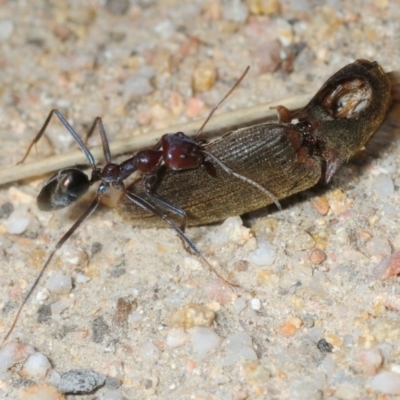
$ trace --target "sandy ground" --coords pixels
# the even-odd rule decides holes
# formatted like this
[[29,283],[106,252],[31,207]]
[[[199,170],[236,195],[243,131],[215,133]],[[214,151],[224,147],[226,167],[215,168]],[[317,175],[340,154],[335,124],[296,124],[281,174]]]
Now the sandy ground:
[[[319,187],[283,202],[283,211],[260,212],[246,218],[246,228],[238,218],[221,225],[188,229],[188,235],[222,273],[240,282],[240,288],[222,288],[208,270],[186,250],[170,229],[138,229],[123,223],[114,210],[103,207],[87,221],[59,252],[25,310],[10,340],[31,346],[51,361],[46,378],[22,367],[22,361],[0,376],[0,398],[34,398],[34,390],[51,391],[62,373],[78,369],[88,369],[107,376],[106,384],[94,394],[65,396],[69,399],[136,399],[149,398],[216,399],[400,399],[400,358],[399,283],[397,278],[379,279],[381,265],[400,250],[400,235],[398,231],[400,150],[395,128],[387,122],[383,148],[343,167],[328,187]],[[52,108],[59,107],[79,133],[85,131],[97,115],[102,116],[111,141],[160,129],[206,115],[249,64],[252,71],[221,109],[231,110],[297,94],[315,92],[332,73],[358,58],[375,59],[388,71],[399,69],[400,49],[400,4],[395,1],[328,1],[322,7],[318,1],[188,1],[163,0],[65,2],[43,0],[0,2],[0,127],[2,168],[17,163]],[[32,283],[53,245],[79,215],[80,207],[54,213],[38,212],[35,199],[43,178],[4,185],[0,189],[0,309],[0,338],[5,335],[26,289]],[[30,160],[75,149],[71,136],[56,121]],[[58,291],[48,281],[49,276],[67,276],[67,285]],[[28,221],[21,234],[11,234],[12,218]],[[264,246],[269,256],[261,263],[256,251]],[[195,321],[183,312],[188,308],[200,314]],[[318,212],[320,203],[330,206],[327,216]],[[121,298],[126,300],[128,311],[121,304]],[[54,393],[47,398],[64,398]]]

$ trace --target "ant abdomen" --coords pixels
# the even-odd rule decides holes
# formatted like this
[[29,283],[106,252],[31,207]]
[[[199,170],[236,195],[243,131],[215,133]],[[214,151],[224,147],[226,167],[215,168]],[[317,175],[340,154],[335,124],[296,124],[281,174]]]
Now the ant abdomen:
[[40,210],[47,211],[57,210],[68,206],[75,202],[87,192],[90,186],[90,182],[88,176],[80,170],[76,168],[67,168],[57,172],[50,177],[41,190],[37,198],[37,204]]

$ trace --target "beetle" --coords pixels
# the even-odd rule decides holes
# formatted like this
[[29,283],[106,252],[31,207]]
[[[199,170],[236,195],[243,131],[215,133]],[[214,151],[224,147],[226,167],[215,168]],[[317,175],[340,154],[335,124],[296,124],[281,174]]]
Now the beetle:
[[[279,119],[278,123],[265,123],[239,129],[228,133],[219,140],[208,144],[207,150],[236,172],[256,181],[273,193],[279,200],[312,187],[320,181],[329,183],[336,171],[365,145],[368,140],[378,129],[385,117],[391,102],[391,87],[389,79],[382,68],[377,62],[360,59],[344,67],[327,80],[316,94],[304,108],[291,112],[283,106],[276,107]],[[240,181],[226,178],[218,167],[214,178],[197,169],[173,173],[162,167],[152,189],[155,195],[186,211],[189,226],[209,224],[223,220],[230,216],[239,215],[256,210],[271,204],[272,200],[253,188],[245,185]],[[162,226],[159,220],[122,198],[117,208],[125,220],[138,227]],[[127,190],[151,201],[146,195],[142,181],[138,180],[129,186]]]

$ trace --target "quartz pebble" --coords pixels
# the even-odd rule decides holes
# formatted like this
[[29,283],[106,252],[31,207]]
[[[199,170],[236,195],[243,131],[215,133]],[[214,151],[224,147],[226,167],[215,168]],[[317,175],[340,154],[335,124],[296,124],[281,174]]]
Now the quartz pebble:
[[17,363],[23,362],[30,355],[34,354],[36,352],[32,346],[26,345],[22,343],[11,342],[6,344],[0,350],[0,374],[7,371],[10,368]]
[[187,341],[189,337],[188,336],[188,335],[182,327],[178,327],[180,328],[173,328],[169,330],[166,339],[166,344],[168,347],[175,348],[183,346]]
[[217,302],[222,305],[234,301],[236,295],[232,287],[222,280],[218,278],[210,279],[203,288],[204,292],[209,299]]
[[3,42],[7,40],[12,34],[14,30],[14,23],[10,20],[3,20],[1,21],[0,22],[0,42]]
[[381,371],[371,379],[367,386],[368,388],[381,393],[391,395],[400,395],[400,374],[390,371]]
[[54,272],[49,278],[46,283],[46,288],[51,292],[58,294],[67,294],[71,291],[72,287],[72,281],[70,276],[58,272]]
[[31,217],[30,216],[25,208],[22,207],[12,212],[6,222],[6,228],[8,233],[13,234],[18,234],[16,235],[22,234],[26,230],[29,225],[31,221]]
[[201,360],[205,359],[208,354],[212,351],[216,349],[222,342],[222,338],[211,329],[204,327],[193,327],[188,331],[192,339],[196,353],[196,359]]
[[234,22],[238,22],[242,23],[245,22],[248,16],[249,12],[248,7],[239,0],[232,0],[230,1],[225,3],[224,7],[223,8],[223,18],[226,20]]
[[239,360],[243,359],[246,360],[257,360],[257,356],[254,350],[251,337],[246,333],[234,333],[229,335],[226,339],[226,354],[222,364],[224,367],[232,365]]
[[207,91],[211,89],[214,85],[217,78],[217,71],[214,62],[210,60],[204,60],[198,64],[195,68],[193,72],[193,89],[196,91]]
[[367,376],[371,376],[375,375],[383,364],[383,357],[381,352],[379,348],[375,347],[362,351],[359,355],[359,359],[361,367]]
[[268,241],[264,239],[259,239],[256,250],[253,251],[249,259],[249,261],[259,266],[266,265],[272,265],[275,259],[275,247]]
[[394,185],[393,181],[391,177],[387,175],[381,175],[376,178],[373,187],[376,193],[381,199],[385,199],[393,196],[394,192]]
[[38,379],[43,380],[46,376],[47,373],[52,367],[50,362],[46,356],[38,352],[37,352],[29,356],[29,357],[24,364],[22,372],[27,378],[32,379]]

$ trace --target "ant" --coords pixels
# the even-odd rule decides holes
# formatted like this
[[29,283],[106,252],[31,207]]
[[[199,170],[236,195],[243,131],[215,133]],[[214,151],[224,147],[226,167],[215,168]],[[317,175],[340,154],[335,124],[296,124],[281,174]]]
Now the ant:
[[[40,210],[45,211],[57,210],[68,206],[74,203],[85,194],[94,183],[100,182],[95,197],[88,208],[59,240],[54,247],[30,289],[24,298],[17,312],[11,327],[3,340],[2,345],[7,340],[15,327],[24,306],[36,288],[40,280],[53,258],[55,254],[85,220],[89,218],[99,205],[102,197],[112,187],[120,191],[132,202],[165,221],[178,235],[185,244],[221,279],[229,285],[236,286],[221,276],[202,254],[184,232],[186,225],[186,214],[184,210],[169,203],[152,193],[152,189],[157,180],[157,173],[163,164],[168,169],[176,171],[199,168],[204,168],[206,172],[212,176],[217,175],[214,165],[206,159],[208,157],[227,173],[254,186],[271,198],[280,209],[280,204],[276,197],[262,186],[252,180],[233,171],[215,156],[205,150],[203,143],[197,139],[216,110],[241,82],[249,70],[248,66],[242,75],[220,102],[212,109],[193,139],[182,132],[163,135],[153,148],[141,150],[131,157],[119,164],[113,163],[107,137],[101,117],[96,117],[87,135],[86,142],[97,127],[100,134],[106,165],[102,168],[98,167],[92,154],[84,142],[58,109],[52,109],[39,132],[31,143],[20,163],[25,161],[34,145],[38,142],[46,130],[54,114],[69,132],[85,155],[92,169],[90,178],[80,169],[76,167],[65,168],[53,174],[44,185],[37,198],[37,203]],[[145,191],[156,204],[173,213],[178,215],[183,219],[180,228],[164,213],[148,201],[137,195],[128,191],[125,187],[124,180],[137,171],[143,176]]]

